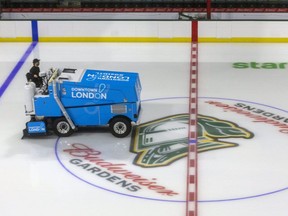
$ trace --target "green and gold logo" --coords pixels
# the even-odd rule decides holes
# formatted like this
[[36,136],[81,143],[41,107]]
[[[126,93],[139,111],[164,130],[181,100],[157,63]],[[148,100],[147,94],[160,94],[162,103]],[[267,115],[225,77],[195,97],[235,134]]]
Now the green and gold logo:
[[[154,167],[166,166],[187,155],[188,145],[188,130],[189,114],[179,114],[155,120],[136,126],[133,132],[131,147],[131,152],[136,153],[137,155],[134,160],[134,164],[145,168]],[[223,139],[232,138],[241,138],[250,139],[253,137],[253,133],[243,128],[232,122],[215,118],[213,117],[202,115],[198,115],[197,128],[198,140],[197,145],[198,153],[225,148],[234,147],[238,146],[239,144],[227,141],[223,141]]]

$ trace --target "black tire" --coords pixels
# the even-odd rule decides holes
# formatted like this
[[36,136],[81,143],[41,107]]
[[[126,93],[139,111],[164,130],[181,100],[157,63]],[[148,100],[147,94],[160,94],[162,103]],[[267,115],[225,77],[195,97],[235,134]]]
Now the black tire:
[[128,119],[121,117],[117,117],[113,119],[112,119],[110,123],[109,124],[110,129],[112,134],[116,137],[121,138],[128,136],[130,133],[132,128],[131,121],[128,120]]
[[64,117],[56,119],[53,123],[53,127],[54,133],[60,137],[66,137],[70,136],[74,132],[67,120]]

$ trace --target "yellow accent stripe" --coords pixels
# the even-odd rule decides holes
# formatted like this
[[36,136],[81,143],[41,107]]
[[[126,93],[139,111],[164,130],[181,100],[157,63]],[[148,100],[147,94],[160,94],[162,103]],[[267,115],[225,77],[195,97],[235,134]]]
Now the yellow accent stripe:
[[288,43],[288,38],[268,38],[250,37],[242,37],[224,38],[216,38],[212,37],[208,38],[202,37],[203,38],[199,38],[199,43]]
[[1,38],[0,36],[0,42],[32,42],[32,38],[30,37],[23,37],[9,38]]
[[[190,43],[192,38],[186,37],[173,37],[169,38],[147,37],[40,37],[38,42],[127,42],[134,43],[132,42],[142,43],[140,42],[149,43]],[[227,38],[205,37],[199,37],[199,43],[288,43],[288,38],[270,38],[248,37],[239,37]],[[32,38],[30,37],[0,38],[0,42],[32,42]]]
[[164,42],[171,43],[182,42],[180,43],[190,42],[191,40],[190,38],[180,37],[167,38],[149,37],[39,37],[39,42],[150,42],[148,43],[155,42]]
[[[186,37],[161,38],[153,37],[40,37],[38,42],[146,42],[151,43],[155,42],[155,43],[159,42],[172,43],[190,43],[192,38]],[[223,38],[212,38],[200,37],[199,39],[199,43],[288,43],[288,38],[267,38],[245,37]]]

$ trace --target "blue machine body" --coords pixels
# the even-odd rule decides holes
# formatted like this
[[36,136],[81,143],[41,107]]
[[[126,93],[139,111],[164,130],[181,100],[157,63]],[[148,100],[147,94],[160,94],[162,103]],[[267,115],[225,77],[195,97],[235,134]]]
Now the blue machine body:
[[48,86],[48,95],[43,95],[39,94],[34,96],[35,116],[52,117],[59,117],[63,116],[63,111],[55,99],[55,95],[59,98],[60,102],[71,119],[76,126],[98,126],[107,125],[112,118],[116,116],[125,116],[133,122],[138,120],[140,109],[140,101],[141,85],[138,73],[123,72],[96,70],[86,69],[88,70],[65,69],[60,72],[53,82],[54,82],[54,87],[51,82]]

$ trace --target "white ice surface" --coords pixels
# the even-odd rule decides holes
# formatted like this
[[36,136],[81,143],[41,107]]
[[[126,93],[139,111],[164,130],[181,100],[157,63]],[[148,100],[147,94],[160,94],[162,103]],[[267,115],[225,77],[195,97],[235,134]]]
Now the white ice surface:
[[[59,139],[67,148],[73,140],[79,139],[83,143],[95,144],[95,148],[99,148],[108,159],[127,163],[128,169],[167,187],[175,188],[180,194],[175,199],[181,202],[175,202],[157,201],[130,197],[138,195],[131,193],[129,197],[105,191],[115,188],[126,195],[128,191],[116,185],[107,186],[104,190],[88,184],[78,179],[66,171],[57,160],[54,150],[57,136],[21,140],[22,130],[29,118],[25,116],[23,102],[25,78],[25,73],[30,69],[33,58],[41,58],[40,70],[47,70],[51,67],[86,68],[106,70],[131,71],[140,73],[143,91],[142,100],[149,99],[173,97],[186,97],[190,94],[188,88],[190,44],[174,44],[170,45],[164,44],[103,44],[99,43],[93,44],[89,43],[77,44],[47,43],[38,45],[31,54],[1,99],[0,114],[1,121],[0,128],[1,134],[0,141],[1,145],[0,149],[0,214],[5,216],[24,215],[36,216],[67,215],[73,216],[80,215],[90,216],[99,215],[111,216],[116,214],[128,216],[137,215],[171,215],[185,214],[186,162],[185,158],[174,165],[174,170],[178,169],[178,181],[172,181],[170,167],[161,168],[163,174],[153,180],[159,173],[159,169],[150,170],[139,167],[133,168],[132,161],[136,155],[129,152],[129,138],[118,140],[109,133],[96,132],[96,134],[75,134],[73,139]],[[188,99],[178,100],[168,100],[143,103],[142,122],[172,114],[188,112]],[[19,52],[17,48],[18,44],[9,44],[9,48],[15,50],[15,55],[0,63],[2,67],[6,67],[6,77],[12,65],[17,63]],[[173,199],[144,189],[140,197],[150,197],[156,199]],[[96,180],[95,184],[108,184],[103,180],[86,174],[88,180]],[[60,151],[60,157],[65,163],[66,157],[62,156]],[[9,69],[7,62],[13,62]],[[178,168],[180,162],[182,169]]]
[[[56,136],[21,140],[22,133],[26,120],[23,104],[23,88],[25,81],[25,73],[31,66],[32,59],[36,57],[41,59],[41,69],[46,70],[53,67],[88,68],[140,72],[143,90],[142,100],[148,99],[189,96],[190,44],[122,43],[44,43],[37,46],[27,60],[3,96],[0,100],[0,132],[0,215],[7,216],[23,215],[36,216],[67,215],[104,216],[121,215],[130,216],[134,215],[141,216],[151,215],[180,216],[185,215],[186,159],[182,158],[169,166],[162,168],[145,169],[131,165],[135,155],[129,152],[129,139],[117,140],[108,133],[80,133],[66,139],[60,139],[59,148],[66,148],[75,141],[89,144],[95,148],[100,149],[107,160],[128,163],[127,168],[151,180],[154,176],[161,184],[179,191],[180,195],[175,198],[180,202],[159,201],[135,198],[112,193],[92,186],[80,180],[66,171],[58,161],[54,152]],[[286,93],[287,91],[288,69],[236,69],[231,65],[236,62],[288,62],[288,44],[199,44],[199,113],[233,121],[254,132],[254,138],[249,140],[239,139],[229,140],[240,144],[238,148],[230,148],[199,154],[198,163],[199,186],[198,190],[200,202],[198,216],[240,216],[244,215],[255,216],[287,216],[288,190],[269,195],[246,199],[222,202],[214,201],[218,199],[230,199],[257,195],[288,187],[287,155],[288,151],[287,134],[279,133],[278,129],[266,124],[254,123],[249,119],[205,105],[203,97],[225,98],[255,102],[254,106],[273,112],[288,118],[288,114],[283,111],[288,109]],[[144,102],[141,123],[169,115],[188,112],[188,100],[182,99],[148,101]],[[0,46],[0,66],[3,70],[0,75],[0,80],[4,80],[30,44],[2,44]],[[68,156],[58,151],[65,164]],[[143,196],[152,197],[151,193],[145,192]],[[271,107],[257,105],[264,104]],[[284,110],[275,110],[274,107]]]

